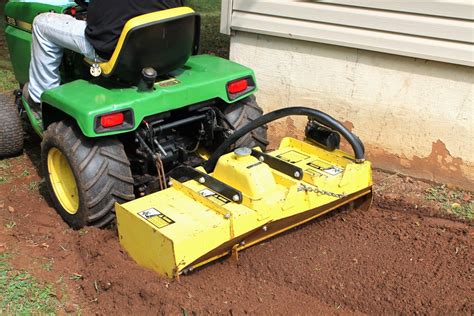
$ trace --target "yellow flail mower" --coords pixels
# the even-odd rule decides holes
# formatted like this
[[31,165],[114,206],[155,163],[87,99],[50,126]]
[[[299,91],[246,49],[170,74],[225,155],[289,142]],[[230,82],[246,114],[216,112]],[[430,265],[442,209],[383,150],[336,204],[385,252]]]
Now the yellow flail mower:
[[[242,250],[343,206],[368,208],[372,198],[372,185],[371,164],[364,159],[364,147],[361,141],[340,123],[323,112],[303,107],[293,107],[274,111],[260,117],[238,130],[216,149],[203,166],[195,168],[181,166],[172,171],[168,188],[127,203],[116,205],[116,210],[119,238],[122,246],[138,264],[170,278],[178,277],[212,261],[228,255],[238,256],[238,252]],[[273,121],[289,115],[308,116],[304,142],[287,136],[283,139],[278,149],[272,152],[265,153],[257,148],[237,148],[227,153],[235,142],[253,130]],[[338,150],[341,134],[353,148],[354,155]]]

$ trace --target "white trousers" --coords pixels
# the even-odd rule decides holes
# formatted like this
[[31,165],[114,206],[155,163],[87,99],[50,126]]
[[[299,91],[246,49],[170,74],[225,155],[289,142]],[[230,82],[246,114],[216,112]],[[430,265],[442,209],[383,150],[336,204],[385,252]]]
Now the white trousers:
[[78,20],[68,15],[52,13],[44,13],[39,15],[34,19],[32,33],[32,42],[31,59],[29,71],[29,93],[33,101],[39,103],[43,92],[59,86],[61,81],[59,70],[63,54],[63,49],[68,49],[79,53],[92,60],[95,58],[95,50],[85,37],[86,22]]

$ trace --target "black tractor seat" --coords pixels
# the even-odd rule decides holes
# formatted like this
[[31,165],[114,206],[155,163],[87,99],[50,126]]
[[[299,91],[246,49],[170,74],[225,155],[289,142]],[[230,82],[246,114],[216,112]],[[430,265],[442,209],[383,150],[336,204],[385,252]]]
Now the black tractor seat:
[[183,66],[192,54],[197,54],[199,48],[200,28],[200,16],[192,9],[188,7],[180,7],[146,14],[130,19],[125,25],[115,49],[109,61],[98,64],[104,77],[115,77],[121,81],[137,85],[142,77],[142,70],[146,68],[153,68],[158,76],[162,76]]

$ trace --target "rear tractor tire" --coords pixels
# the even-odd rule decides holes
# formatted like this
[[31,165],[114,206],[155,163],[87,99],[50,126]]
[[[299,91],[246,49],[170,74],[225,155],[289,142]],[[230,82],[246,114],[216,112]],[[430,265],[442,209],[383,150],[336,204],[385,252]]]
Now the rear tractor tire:
[[133,180],[129,162],[121,142],[115,138],[101,138],[93,139],[85,137],[75,123],[71,121],[61,121],[50,125],[45,132],[41,147],[41,161],[48,189],[51,195],[54,206],[63,219],[74,229],[79,229],[87,226],[104,227],[113,222],[115,217],[114,206],[115,202],[122,203],[134,199],[133,188]]
[[[242,100],[230,105],[225,109],[224,114],[227,120],[232,126],[233,129],[237,130],[243,127],[259,117],[263,115],[263,111],[257,103],[254,94]],[[259,146],[264,152],[269,143],[267,137],[267,131],[268,127],[265,125],[255,129],[241,138],[235,143],[234,148],[244,147],[253,148]]]
[[14,156],[20,154],[23,149],[23,133],[22,122],[20,118],[19,112],[15,104],[13,95],[10,96],[0,93],[0,158]]

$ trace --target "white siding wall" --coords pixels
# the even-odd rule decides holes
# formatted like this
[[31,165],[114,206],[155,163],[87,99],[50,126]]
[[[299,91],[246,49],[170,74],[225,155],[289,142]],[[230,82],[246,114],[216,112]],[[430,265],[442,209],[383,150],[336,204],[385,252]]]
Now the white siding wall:
[[325,0],[319,1],[272,0],[223,0],[222,32],[230,34],[231,30],[262,34],[363,49],[465,65],[474,66],[474,0],[415,1],[410,0],[398,1]]
[[[311,1],[255,0],[223,0],[222,31],[232,33],[230,58],[255,70],[260,90],[257,97],[265,112],[288,106],[301,105],[320,109],[342,121],[364,140],[370,160],[379,167],[434,181],[455,184],[474,190],[474,73],[473,30],[474,1],[361,1],[357,0]],[[304,120],[289,118],[273,125],[269,131],[274,141],[285,135],[300,135],[304,127]]]

